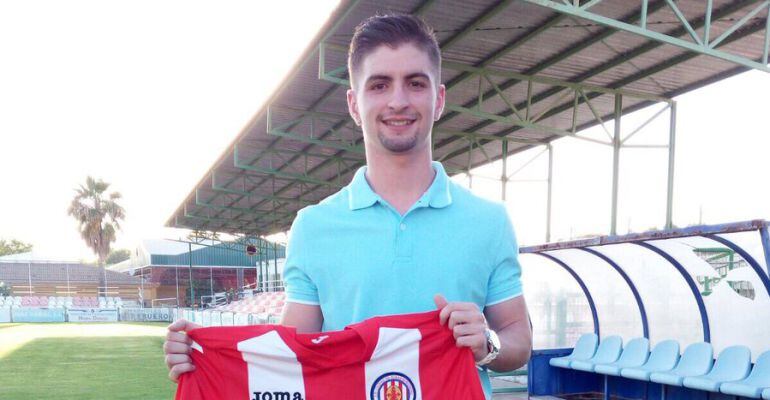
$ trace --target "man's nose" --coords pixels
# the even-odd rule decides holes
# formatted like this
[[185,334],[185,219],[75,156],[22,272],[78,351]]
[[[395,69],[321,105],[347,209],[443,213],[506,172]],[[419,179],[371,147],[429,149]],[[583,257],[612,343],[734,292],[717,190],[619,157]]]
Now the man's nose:
[[404,109],[409,106],[408,94],[403,86],[404,85],[395,85],[392,95],[388,103],[388,107],[395,111],[400,111]]

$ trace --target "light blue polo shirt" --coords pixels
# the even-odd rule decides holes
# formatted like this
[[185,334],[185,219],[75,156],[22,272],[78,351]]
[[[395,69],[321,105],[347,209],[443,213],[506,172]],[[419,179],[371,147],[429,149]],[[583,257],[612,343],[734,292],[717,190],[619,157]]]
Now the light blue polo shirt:
[[[374,316],[421,312],[435,310],[434,294],[443,294],[448,301],[476,302],[480,309],[522,295],[518,248],[511,222],[503,204],[481,198],[450,180],[440,162],[432,162],[436,175],[431,185],[423,195],[403,216],[372,190],[365,177],[366,167],[359,168],[349,185],[319,203],[299,211],[290,231],[284,277],[288,302],[320,305],[324,319],[323,331],[340,330],[346,326]],[[486,371],[481,371],[482,382],[488,397],[491,390]]]

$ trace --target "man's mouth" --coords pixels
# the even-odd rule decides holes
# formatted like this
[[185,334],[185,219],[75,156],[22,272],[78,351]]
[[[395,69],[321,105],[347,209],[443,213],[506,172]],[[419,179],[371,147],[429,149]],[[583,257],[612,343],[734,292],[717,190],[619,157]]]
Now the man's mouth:
[[411,125],[415,122],[415,119],[387,119],[381,121],[386,125],[396,127],[401,127]]

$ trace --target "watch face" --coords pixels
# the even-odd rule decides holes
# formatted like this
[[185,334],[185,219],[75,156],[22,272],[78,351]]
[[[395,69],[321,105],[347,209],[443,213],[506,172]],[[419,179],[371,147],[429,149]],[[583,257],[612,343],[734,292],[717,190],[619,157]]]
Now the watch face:
[[498,335],[493,331],[491,330],[487,330],[488,347],[489,346],[490,347],[489,351],[492,352],[498,352],[500,348],[500,343]]

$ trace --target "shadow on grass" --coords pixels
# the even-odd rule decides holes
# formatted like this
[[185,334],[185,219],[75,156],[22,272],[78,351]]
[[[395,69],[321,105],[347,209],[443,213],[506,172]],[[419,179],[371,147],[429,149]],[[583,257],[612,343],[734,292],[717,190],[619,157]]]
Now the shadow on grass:
[[0,397],[5,400],[20,400],[54,398],[59,400],[72,399],[173,399],[176,384],[168,380],[162,352],[162,337],[89,337],[85,338],[47,338],[33,340],[0,360],[3,372],[0,376]]

